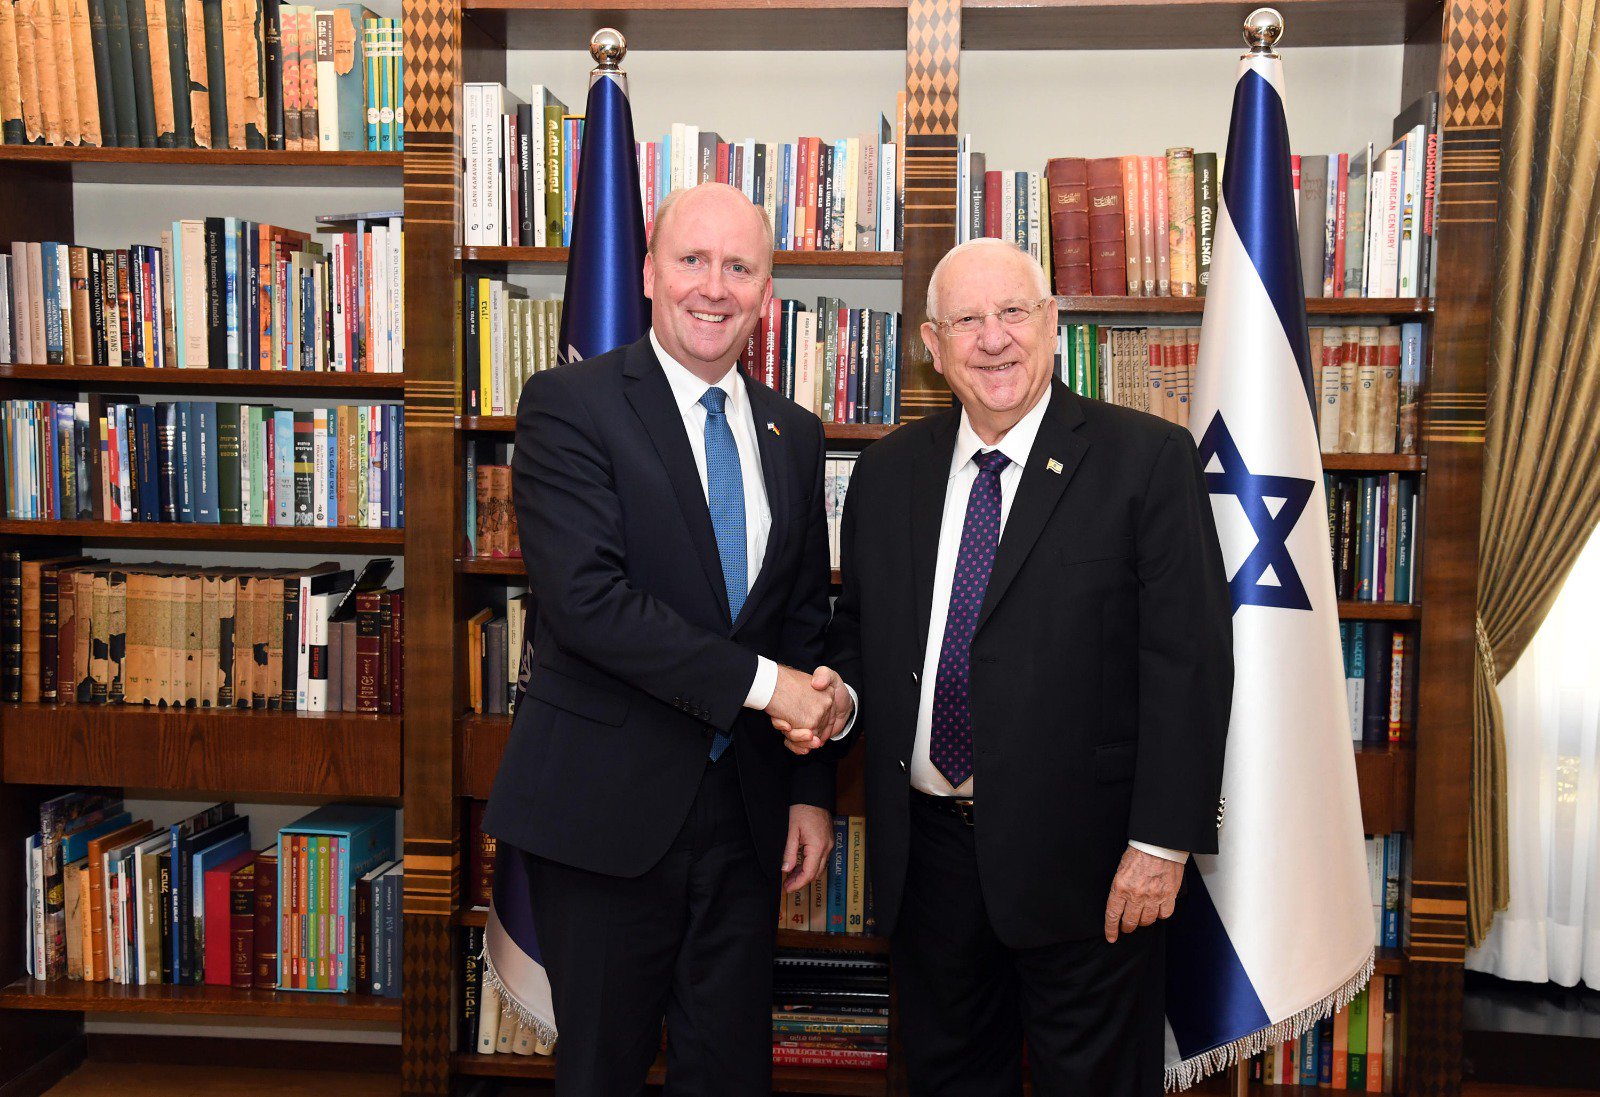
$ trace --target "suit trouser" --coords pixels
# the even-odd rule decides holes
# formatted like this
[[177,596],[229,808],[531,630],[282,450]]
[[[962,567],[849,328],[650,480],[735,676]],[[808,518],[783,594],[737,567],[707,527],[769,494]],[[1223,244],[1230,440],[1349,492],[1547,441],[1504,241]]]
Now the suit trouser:
[[761,870],[750,834],[732,749],[708,765],[685,823],[662,860],[636,879],[604,875],[530,857],[534,921],[552,990],[558,1031],[556,1092],[559,1097],[633,1097],[644,1092],[646,1075],[657,1054],[664,1017],[668,1036],[666,1095],[746,1097],[771,1092],[771,996],[777,883]]
[[914,1097],[1016,1097],[1021,1091],[1023,1042],[1036,1097],[1160,1097],[1164,1052],[1164,924],[1143,927],[1111,946],[1101,937],[1023,949],[1007,948],[993,931],[982,895],[972,827],[955,815],[933,808],[913,793],[907,880],[891,946],[900,1040]]

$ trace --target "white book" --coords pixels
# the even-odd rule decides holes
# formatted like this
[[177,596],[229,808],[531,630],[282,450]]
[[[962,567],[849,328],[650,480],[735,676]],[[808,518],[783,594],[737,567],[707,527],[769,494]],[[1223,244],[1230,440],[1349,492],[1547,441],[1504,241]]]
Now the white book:
[[1322,453],[1339,453],[1339,425],[1342,377],[1341,367],[1337,364],[1320,366],[1320,389],[1318,427],[1319,431],[1319,447]]
[[240,525],[257,525],[252,498],[253,473],[256,433],[253,426],[255,409],[248,405],[233,405],[229,413],[236,414],[239,422],[240,515]]
[[383,472],[385,456],[384,449],[386,437],[383,421],[382,405],[367,408],[365,433],[368,440],[367,460],[361,472],[367,479],[367,503],[366,524],[368,528],[379,528],[381,524],[383,500]]
[[755,180],[756,141],[752,138],[747,138],[743,143],[740,186],[747,199],[754,203],[756,195]]
[[[122,512],[125,520],[132,520],[134,509],[131,476],[131,460],[134,417],[128,405],[117,405],[117,414],[120,442],[122,450],[121,459],[119,463],[119,488]],[[36,460],[40,455],[36,452]]]
[[1398,295],[1408,297],[1420,294],[1420,247],[1422,239],[1422,214],[1426,135],[1425,126],[1417,125],[1403,139],[1403,165],[1400,225],[1400,246],[1398,266]]
[[47,937],[45,929],[45,893],[43,877],[43,854],[40,834],[35,834],[26,839],[29,918],[27,920],[29,928],[28,935],[30,968],[36,979],[44,980],[48,971],[46,955]]
[[11,273],[10,298],[16,336],[14,361],[30,364],[40,360],[33,357],[32,349],[31,324],[32,311],[29,296],[28,252],[25,242],[13,242],[11,246]]
[[388,372],[388,340],[387,317],[388,289],[388,265],[387,258],[389,227],[382,224],[374,224],[370,229],[372,240],[373,263],[370,311],[371,316],[368,334],[369,346],[375,372]]
[[1036,261],[1042,261],[1041,226],[1041,206],[1040,202],[1041,176],[1038,171],[1028,171],[1027,176],[1026,191],[1028,200],[1027,221],[1027,249],[1031,257]]
[[860,166],[862,153],[860,137],[850,137],[841,142],[844,149],[842,175],[840,166],[836,165],[834,176],[836,184],[843,183],[844,197],[841,247],[846,251],[855,251],[858,247],[857,227],[860,205]]
[[547,210],[545,189],[547,182],[545,161],[546,143],[543,109],[554,100],[545,85],[535,83],[531,86],[529,102],[532,109],[532,131],[530,135],[530,155],[531,203],[534,236],[533,245],[539,247],[548,246]]
[[504,93],[503,85],[487,84],[480,100],[480,128],[483,135],[483,163],[482,180],[483,198],[482,221],[483,243],[489,246],[500,246],[505,243],[503,217],[504,163],[504,136],[500,103]]
[[673,122],[670,127],[669,144],[668,193],[682,188],[685,176],[683,168],[684,158],[685,132],[687,128],[683,123]]
[[777,193],[781,172],[779,161],[781,147],[778,143],[765,142],[764,167],[763,206],[772,225],[776,227],[777,219],[778,197]]
[[794,347],[794,398],[796,403],[814,414],[818,411],[817,400],[818,396],[815,357],[816,314],[805,311],[798,311],[795,316]]
[[481,1054],[494,1054],[498,1037],[501,1008],[500,996],[496,986],[487,978],[487,965],[484,965],[484,975],[479,994],[478,1029],[476,1036],[476,1051]]
[[1369,206],[1367,227],[1365,297],[1380,297],[1383,280],[1383,260],[1384,220],[1387,198],[1388,175],[1382,168],[1383,156],[1380,155],[1369,178]]
[[464,244],[479,245],[484,243],[482,213],[483,189],[483,134],[481,124],[481,107],[486,85],[476,82],[465,84],[462,110],[465,133],[463,199],[465,204],[463,234]]
[[[178,222],[177,261],[180,265],[182,290],[174,306],[183,310],[184,339],[179,351],[181,365],[186,368],[207,368],[209,364],[205,294],[205,225],[202,219],[187,219]],[[118,342],[119,325],[108,319],[106,326],[109,358],[115,359],[114,364],[120,363],[120,346],[112,346]],[[282,324],[274,323],[274,338],[281,343],[284,334]]]
[[335,61],[334,26],[336,13],[331,10],[316,10],[314,14],[315,36],[315,63],[319,150],[324,151],[340,151],[339,140],[338,79]]
[[310,657],[308,662],[315,663],[321,674],[311,673],[311,667],[307,667],[307,693],[306,712],[329,712],[329,616],[343,595],[342,591],[311,595],[307,626],[307,649]]
[[388,275],[386,280],[385,339],[386,354],[385,372],[403,372],[403,363],[405,297],[404,292],[404,273],[403,220],[391,225],[387,233]]
[[1014,244],[1019,243],[1016,237],[1016,199],[1015,172],[1007,171],[1001,173],[1001,219],[1000,238]]
[[895,197],[897,154],[897,146],[891,142],[880,144],[878,211],[879,209],[878,251],[895,251],[895,238],[896,206]]
[[1381,280],[1375,295],[1379,297],[1394,297],[1398,295],[1399,285],[1400,225],[1403,197],[1403,152],[1395,147],[1385,151],[1383,160],[1386,179],[1384,185],[1384,205],[1381,218],[1382,237],[1381,254]]
[[785,235],[782,250],[795,250],[798,190],[798,144],[790,143],[783,146],[789,166],[784,183],[787,214]]

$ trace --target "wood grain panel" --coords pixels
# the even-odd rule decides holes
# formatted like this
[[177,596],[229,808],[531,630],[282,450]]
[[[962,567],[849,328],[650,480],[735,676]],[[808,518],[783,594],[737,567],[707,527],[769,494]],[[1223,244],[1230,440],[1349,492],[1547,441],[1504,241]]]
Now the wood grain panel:
[[121,786],[237,796],[249,794],[398,798],[401,793],[400,717],[350,714],[302,714],[209,709],[177,710],[139,706],[12,704],[0,705],[0,774],[7,783]]
[[300,391],[317,396],[332,389],[339,396],[367,392],[387,396],[404,389],[404,374],[349,373],[288,371],[183,369],[0,363],[0,380],[70,384],[80,389],[115,390],[175,389],[201,391],[220,390],[243,393],[254,392],[289,395]]
[[212,546],[230,549],[264,548],[273,551],[298,551],[316,548],[371,549],[389,551],[401,549],[405,543],[404,529],[281,527],[229,525],[221,524],[24,519],[0,519],[0,537],[57,538],[79,538],[89,543],[133,542],[166,544],[185,548]]
[[25,976],[0,990],[0,1009],[15,1010],[130,1013],[278,1018],[301,1020],[342,1020],[373,1024],[396,1023],[401,1015],[399,1000],[360,995],[243,989],[219,986],[125,985],[106,982],[40,981]]
[[[772,1092],[812,1095],[816,1097],[882,1097],[887,1092],[885,1072],[821,1067],[779,1067],[774,1067]],[[457,1073],[464,1076],[540,1080],[554,1079],[555,1073],[555,1056],[482,1055],[467,1053],[454,1055],[452,1061]],[[651,1086],[660,1086],[665,1080],[666,1070],[664,1057],[659,1057],[648,1072],[647,1081]]]
[[[1128,314],[1158,316],[1185,315],[1197,317],[1203,313],[1206,298],[1197,297],[1057,296],[1058,307],[1063,315],[1123,315]],[[1428,298],[1307,298],[1306,303],[1308,316],[1373,317],[1413,317],[1430,312],[1433,306]]]

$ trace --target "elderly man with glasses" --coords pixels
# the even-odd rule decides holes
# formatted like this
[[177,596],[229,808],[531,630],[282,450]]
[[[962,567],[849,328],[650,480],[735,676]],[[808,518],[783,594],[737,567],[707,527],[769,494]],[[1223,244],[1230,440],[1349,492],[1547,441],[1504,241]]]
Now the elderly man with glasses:
[[[1164,1034],[1164,920],[1175,908],[1189,853],[1215,852],[1218,800],[1232,687],[1231,628],[1227,584],[1203,475],[1189,434],[1166,420],[1075,395],[1052,376],[1058,310],[1039,265],[1012,245],[987,238],[954,248],[933,271],[923,338],[961,406],[908,425],[864,453],[853,475],[842,532],[843,589],[828,636],[828,661],[862,697],[861,722],[831,753],[865,739],[871,876],[878,921],[891,936],[903,1047],[917,1097],[1019,1094],[1024,1046],[1036,1096],[1129,1097],[1161,1093]],[[814,740],[795,732],[790,749],[815,749]]]

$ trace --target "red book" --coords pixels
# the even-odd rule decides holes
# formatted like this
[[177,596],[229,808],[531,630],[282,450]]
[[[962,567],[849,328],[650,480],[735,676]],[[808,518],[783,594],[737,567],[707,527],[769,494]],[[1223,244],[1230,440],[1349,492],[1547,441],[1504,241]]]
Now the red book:
[[403,613],[404,589],[389,592],[388,597],[390,608],[390,655],[389,672],[390,712],[396,715],[403,714],[404,680]]
[[781,392],[781,381],[779,357],[782,301],[774,297],[769,299],[761,323],[762,343],[761,347],[762,361],[761,381],[775,392]]
[[204,984],[209,985],[233,986],[232,963],[232,877],[234,872],[254,861],[257,855],[256,851],[245,851],[207,870],[204,875],[203,908],[207,915],[203,923]]
[[231,985],[236,988],[247,989],[253,986],[255,956],[254,949],[255,927],[255,877],[261,863],[255,854],[251,854],[251,860],[234,871],[230,878],[230,962]]
[[796,143],[794,174],[796,199],[792,213],[794,218],[793,235],[793,250],[808,250],[806,243],[808,217],[806,184],[811,156],[810,140],[802,137]]
[[1344,297],[1344,274],[1347,252],[1347,224],[1349,153],[1339,153],[1337,159],[1336,202],[1335,213],[1335,245],[1331,278],[1325,280],[1325,296]]
[[805,202],[807,211],[806,226],[806,243],[805,250],[816,250],[818,246],[820,212],[817,201],[819,178],[821,167],[821,139],[812,137],[803,139],[808,147],[808,163],[805,178],[806,185]]
[[357,591],[356,598],[356,700],[358,713],[379,713],[380,662],[382,645],[381,628],[381,590]]
[[252,972],[254,988],[262,989],[275,989],[278,984],[277,924],[278,866],[278,846],[257,854],[254,882],[253,916],[254,920]]
[[487,907],[491,903],[496,849],[496,838],[483,832],[482,821],[487,802],[480,800],[468,801],[467,841],[468,861],[468,878],[466,883],[470,900],[474,906]]
[[984,201],[984,236],[1001,238],[1002,202],[1001,194],[1002,176],[1001,171],[985,171]]
[[879,1070],[887,1068],[887,1051],[837,1048],[782,1046],[775,1045],[773,1049],[773,1061],[775,1065],[821,1066]]

